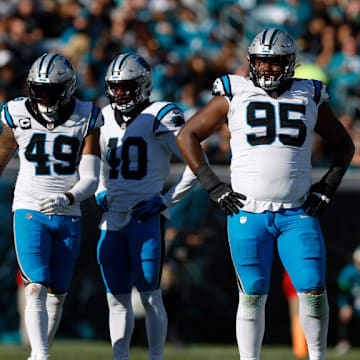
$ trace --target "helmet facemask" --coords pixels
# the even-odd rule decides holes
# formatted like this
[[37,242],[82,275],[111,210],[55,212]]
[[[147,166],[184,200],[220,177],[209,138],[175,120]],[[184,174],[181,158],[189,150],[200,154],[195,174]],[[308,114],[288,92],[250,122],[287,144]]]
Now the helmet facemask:
[[125,80],[121,81],[105,81],[106,93],[112,106],[116,109],[123,113],[127,113],[133,111],[137,104],[141,103],[143,99],[141,97],[140,88],[136,80]]
[[279,87],[281,83],[285,80],[287,80],[293,76],[293,70],[289,71],[295,67],[290,65],[295,62],[293,55],[287,55],[279,56],[275,55],[271,56],[267,55],[250,55],[250,71],[251,77],[255,84],[260,87],[267,91],[269,90],[273,90]]

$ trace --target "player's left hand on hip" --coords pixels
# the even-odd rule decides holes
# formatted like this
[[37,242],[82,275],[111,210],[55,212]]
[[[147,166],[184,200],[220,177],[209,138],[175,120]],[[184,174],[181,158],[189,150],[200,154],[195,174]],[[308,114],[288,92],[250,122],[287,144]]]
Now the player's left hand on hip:
[[232,216],[233,213],[238,214],[239,212],[239,208],[242,208],[244,205],[242,201],[246,200],[246,196],[242,194],[233,191],[230,185],[223,183],[219,183],[213,190],[209,191],[211,199],[216,202],[223,211],[228,215]]
[[136,221],[140,222],[140,223],[145,221],[152,216],[166,209],[166,207],[161,197],[161,196],[158,195],[149,200],[140,202],[134,206],[132,212],[132,216]]
[[63,210],[69,205],[70,205],[70,199],[64,194],[58,194],[41,200],[40,205],[40,211],[46,215],[55,215]]
[[314,217],[322,215],[329,206],[333,193],[325,182],[318,182],[311,186],[309,194],[304,203],[302,207],[307,214]]

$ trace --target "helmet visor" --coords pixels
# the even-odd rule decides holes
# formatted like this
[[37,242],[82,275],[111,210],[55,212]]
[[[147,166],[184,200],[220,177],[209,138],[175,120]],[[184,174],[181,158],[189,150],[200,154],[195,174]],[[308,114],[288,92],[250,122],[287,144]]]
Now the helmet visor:
[[53,106],[57,104],[62,98],[65,92],[66,87],[65,83],[57,84],[42,84],[30,82],[28,87],[29,93],[30,98],[35,101],[43,105],[49,106]]
[[106,83],[108,90],[109,95],[113,98],[116,103],[120,105],[128,103],[132,100],[135,100],[136,96],[137,85],[136,81],[128,80],[124,80],[126,81],[107,81]]

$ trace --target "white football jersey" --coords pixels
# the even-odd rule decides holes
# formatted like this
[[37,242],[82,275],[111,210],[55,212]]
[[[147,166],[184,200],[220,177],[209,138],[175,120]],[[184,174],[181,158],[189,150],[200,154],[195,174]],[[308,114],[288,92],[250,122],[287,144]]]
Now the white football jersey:
[[247,198],[243,210],[258,213],[266,211],[276,211],[282,208],[293,208],[301,205],[304,201],[312,182],[311,159],[313,131],[317,120],[319,104],[329,99],[325,85],[319,81],[314,80],[294,79],[290,88],[284,92],[277,98],[271,98],[261,87],[256,87],[250,79],[234,75],[227,75],[217,79],[214,84],[214,94],[225,96],[229,102],[229,111],[227,115],[228,125],[231,135],[230,143],[232,152],[231,169],[231,183],[234,191],[245,194]]
[[156,101],[152,103],[130,122],[119,125],[115,118],[115,113],[110,104],[103,108],[104,125],[100,132],[100,140],[102,163],[99,190],[106,189],[109,212],[104,215],[115,212],[129,215],[132,207],[141,201],[150,199],[162,191],[171,166],[171,159],[174,152],[165,141],[169,138],[160,135],[166,133],[173,133],[174,137],[184,123],[183,112],[173,103]]
[[[81,156],[84,139],[94,128],[102,126],[103,120],[100,108],[91,102],[75,101],[75,107],[69,118],[51,123],[46,122],[33,111],[28,98],[17,98],[5,104],[1,113],[1,121],[12,128],[18,147],[18,152],[20,163],[14,194],[13,211],[17,209],[26,209],[38,211],[40,200],[55,194],[65,193],[70,190],[79,179],[78,166]],[[63,210],[60,215],[80,215],[80,204],[75,204]]]

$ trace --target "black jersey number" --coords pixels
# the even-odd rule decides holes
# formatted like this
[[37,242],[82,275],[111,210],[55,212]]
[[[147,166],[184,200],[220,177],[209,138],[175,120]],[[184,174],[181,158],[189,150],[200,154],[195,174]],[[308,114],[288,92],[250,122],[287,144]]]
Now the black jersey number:
[[[57,163],[54,164],[54,171],[60,175],[72,175],[76,170],[76,163],[77,155],[80,144],[78,138],[59,135],[61,136],[56,137],[53,144],[53,154],[56,159],[66,162],[69,164]],[[51,171],[50,166],[47,164],[49,160],[49,154],[45,153],[46,134],[34,134],[31,139],[25,150],[25,157],[28,161],[37,163],[35,170],[36,175],[50,175]]]
[[[266,126],[266,135],[258,136],[255,134],[248,134],[247,137],[248,142],[253,146],[270,144],[276,139],[276,115],[275,108],[272,104],[265,102],[251,102],[247,109],[247,121],[249,125],[253,127],[262,126]],[[299,120],[289,119],[289,112],[298,112],[305,115],[305,106],[301,104],[296,104],[280,103],[279,106],[280,128],[291,128],[299,130],[297,135],[290,135],[282,134],[278,135],[280,142],[286,145],[300,147],[302,146],[306,138],[307,129],[303,121]],[[261,117],[256,117],[256,113],[259,109],[263,111],[265,116]]]
[[[147,144],[142,137],[128,137],[123,143],[121,147],[121,158],[116,157],[116,153],[118,142],[118,138],[110,138],[108,144],[109,152],[108,150],[107,159],[110,168],[109,173],[109,178],[114,179],[118,178],[119,172],[119,166],[123,178],[128,179],[140,180],[146,175],[147,171]],[[135,169],[131,168],[130,150],[133,146],[137,153],[137,165]]]

